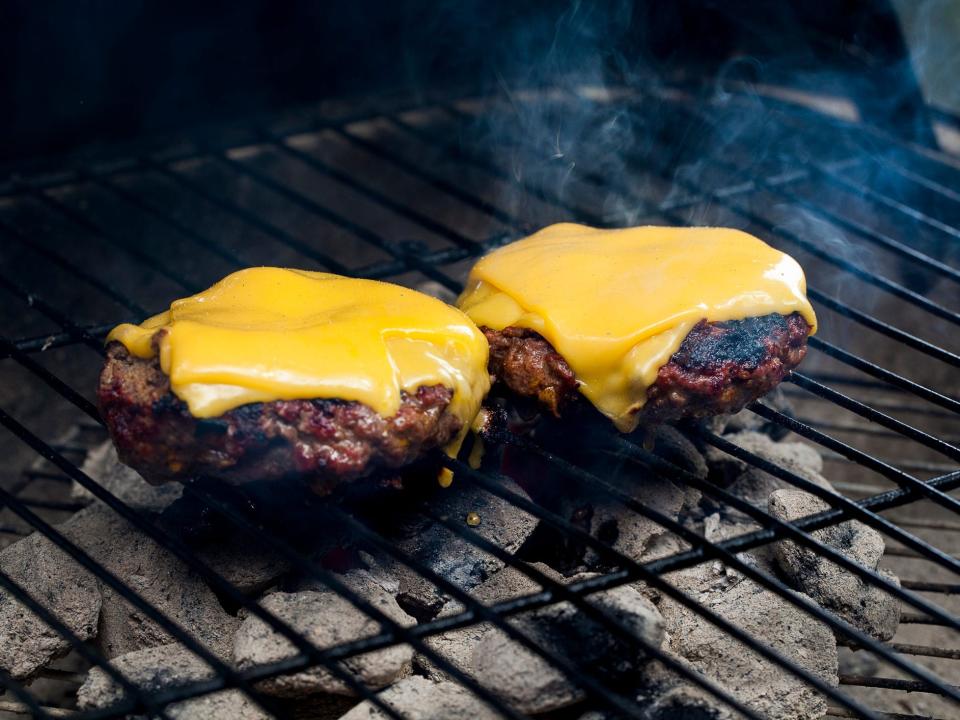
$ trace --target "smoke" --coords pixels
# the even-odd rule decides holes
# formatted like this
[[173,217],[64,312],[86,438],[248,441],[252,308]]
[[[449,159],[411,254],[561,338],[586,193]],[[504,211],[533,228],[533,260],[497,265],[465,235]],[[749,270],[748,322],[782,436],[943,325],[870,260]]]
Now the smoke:
[[[763,228],[751,228],[792,254],[804,254],[787,239],[793,236],[814,242],[835,258],[926,291],[929,278],[831,220],[830,214],[797,206],[780,187],[840,216],[852,208],[865,226],[887,232],[939,259],[950,246],[920,220],[884,207],[883,219],[862,212],[877,203],[865,194],[873,188],[906,205],[937,214],[944,203],[923,204],[929,194],[896,168],[915,166],[914,151],[855,126],[864,122],[913,142],[931,140],[929,118],[924,112],[911,64],[930,65],[920,27],[930,27],[929,16],[917,11],[912,38],[921,45],[907,55],[895,16],[885,14],[881,3],[842,17],[815,8],[784,4],[678,2],[670,5],[623,2],[592,3],[575,0],[563,4],[541,3],[511,19],[499,18],[496,30],[485,36],[489,81],[469,103],[461,103],[464,147],[479,148],[512,182],[504,186],[499,205],[535,226],[566,219],[611,226],[657,223],[752,225],[740,208],[769,221]],[[871,297],[859,294],[849,275],[831,267],[818,267],[817,282],[825,292],[870,310]],[[855,170],[857,183],[845,187],[822,181],[814,164],[840,163],[843,174]]]
[[[634,3],[618,0],[606,3],[573,1],[565,4],[545,3],[503,28],[491,40],[489,64],[490,83],[483,90],[466,129],[470,142],[479,147],[515,181],[500,202],[512,211],[544,221],[571,219],[578,209],[573,205],[591,194],[584,189],[584,173],[597,173],[626,180],[629,176],[621,156],[643,135],[635,125],[642,115],[632,112],[622,103],[609,101],[619,96],[631,101],[636,94],[622,92],[632,74],[629,53]],[[625,214],[624,200],[611,194],[599,195],[593,191],[593,199],[584,210],[587,216],[603,218]],[[532,187],[541,188],[543,197],[533,201],[528,190]]]
[[[915,153],[862,132],[837,130],[818,120],[791,119],[783,104],[816,106],[839,118],[868,122],[914,142],[930,140],[929,116],[916,110],[924,98],[912,76],[917,67],[930,97],[948,108],[960,104],[956,31],[960,15],[946,0],[894,0],[906,22],[909,55],[888,2],[844,3],[842,13],[831,4],[695,0],[652,2],[561,0],[408,0],[392,5],[364,2],[325,6],[303,0],[288,5],[252,0],[228,11],[216,6],[181,15],[176,5],[135,2],[119,13],[56,15],[24,2],[1,33],[6,61],[0,73],[10,81],[7,153],[92,137],[193,125],[253,108],[269,112],[298,100],[351,97],[366,99],[394,92],[427,107],[441,95],[475,100],[458,106],[465,114],[463,147],[478,148],[508,177],[498,204],[532,225],[575,218],[606,226],[649,222],[746,222],[719,211],[722,198],[701,197],[704,188],[722,190],[730,199],[750,196],[749,180],[798,172],[811,157],[858,158],[869,168],[862,181],[943,222],[960,225],[960,204],[937,189],[924,188],[897,168],[916,168]],[[960,244],[946,241],[926,222],[900,217],[895,231],[935,257],[948,257]],[[858,253],[859,242],[847,251],[861,263],[874,263],[875,256]],[[846,234],[833,230],[838,253]],[[950,192],[952,176],[935,179]],[[672,209],[668,219],[656,212],[663,205]]]

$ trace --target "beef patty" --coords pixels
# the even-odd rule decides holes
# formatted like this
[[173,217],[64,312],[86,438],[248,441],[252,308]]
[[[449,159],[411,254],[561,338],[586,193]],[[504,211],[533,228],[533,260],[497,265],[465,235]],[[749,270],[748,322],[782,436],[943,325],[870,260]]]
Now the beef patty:
[[[656,381],[648,388],[646,404],[640,410],[640,423],[658,423],[739,411],[747,404],[773,389],[805,356],[810,327],[799,313],[788,315],[773,314],[736,321],[718,322],[701,321],[693,328],[667,363],[659,369]],[[558,417],[569,407],[584,403],[574,372],[547,340],[532,330],[510,327],[498,331],[482,327],[490,345],[489,367],[492,376],[516,394],[536,399]]]
[[306,475],[317,493],[328,494],[338,483],[364,477],[378,468],[396,468],[413,462],[427,450],[446,445],[462,429],[462,421],[447,411],[453,392],[442,385],[421,387],[413,394],[403,393],[400,410],[393,417],[382,417],[364,403],[331,399],[292,400],[248,404],[207,420],[191,416],[186,405],[175,396],[157,358],[143,359],[131,355],[121,343],[110,343],[98,390],[99,408],[122,461],[153,483],[199,476],[212,477],[235,483]]

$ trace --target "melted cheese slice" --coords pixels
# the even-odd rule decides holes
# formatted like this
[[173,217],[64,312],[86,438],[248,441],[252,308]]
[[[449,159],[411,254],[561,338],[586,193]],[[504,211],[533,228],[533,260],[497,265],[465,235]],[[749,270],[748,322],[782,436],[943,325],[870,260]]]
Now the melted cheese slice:
[[465,435],[490,385],[487,371],[488,347],[483,334],[462,312],[422,293],[388,283],[299,270],[259,267],[233,273],[202,293],[173,302],[169,310],[138,325],[121,324],[106,339],[119,341],[133,354],[144,359],[158,355],[162,371],[169,376],[172,392],[186,403],[193,417],[209,418],[248,403],[298,399],[331,398],[362,402],[386,418],[397,413],[401,403],[401,390],[412,393],[421,386],[442,385],[454,391],[449,411],[463,421]]
[[458,305],[479,325],[499,330],[509,326],[528,328],[545,337],[567,361],[580,383],[579,391],[624,432],[634,429],[649,386],[697,322],[737,320],[770,314],[800,313],[815,331],[817,319],[807,298],[804,272],[795,260],[743,231],[721,228],[642,227],[614,230],[602,230],[574,224],[556,224],[486,255],[474,267]]

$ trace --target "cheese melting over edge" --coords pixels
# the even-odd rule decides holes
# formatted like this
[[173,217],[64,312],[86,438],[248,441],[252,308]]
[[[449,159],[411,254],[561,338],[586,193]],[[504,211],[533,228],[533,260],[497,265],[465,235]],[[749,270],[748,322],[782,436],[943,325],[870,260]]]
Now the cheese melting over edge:
[[488,346],[482,333],[464,313],[430,296],[389,283],[293,269],[258,267],[235,272],[202,293],[172,302],[170,309],[138,325],[122,324],[111,330],[106,342],[120,341],[132,354],[143,359],[158,355],[162,371],[169,377],[172,393],[185,402],[194,418],[211,418],[248,403],[298,399],[333,398],[364,403],[384,417],[394,416],[401,406],[401,391],[412,393],[422,386],[442,385],[454,391],[448,410],[463,422],[463,430],[447,449],[455,454],[489,389]]
[[637,427],[637,412],[646,401],[646,391],[695,324],[703,319],[713,322],[744,319],[775,313],[787,315],[798,311],[816,332],[816,317],[807,297],[804,273],[796,260],[743,231],[723,228],[642,227],[608,230],[567,223],[554,225],[488,254],[475,265],[458,304],[478,325],[501,331],[510,325],[534,330],[548,340],[566,360],[579,380],[579,391],[624,432]]

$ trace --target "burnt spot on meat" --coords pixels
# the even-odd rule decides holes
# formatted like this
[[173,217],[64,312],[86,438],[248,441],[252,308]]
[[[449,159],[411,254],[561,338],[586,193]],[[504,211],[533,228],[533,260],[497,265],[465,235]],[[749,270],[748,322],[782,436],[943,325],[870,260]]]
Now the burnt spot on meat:
[[197,419],[195,434],[200,439],[206,435],[223,435],[227,433],[229,429],[228,423],[218,419]]
[[771,339],[783,336],[788,331],[787,318],[778,314],[771,314],[746,320],[709,323],[701,320],[687,336],[676,353],[672,356],[671,361],[690,369],[706,369],[718,367],[729,361],[745,368],[756,368],[770,355],[768,343]]
[[164,394],[157,398],[151,405],[151,411],[156,414],[160,414],[170,412],[179,412],[184,403],[171,394]]
[[715,323],[700,322],[692,329],[670,361],[658,371],[657,380],[648,390],[646,403],[641,411],[641,421],[651,423],[662,422],[736,412],[774,388],[805,357],[810,327],[801,315],[795,313],[786,317],[776,314],[738,321]]

